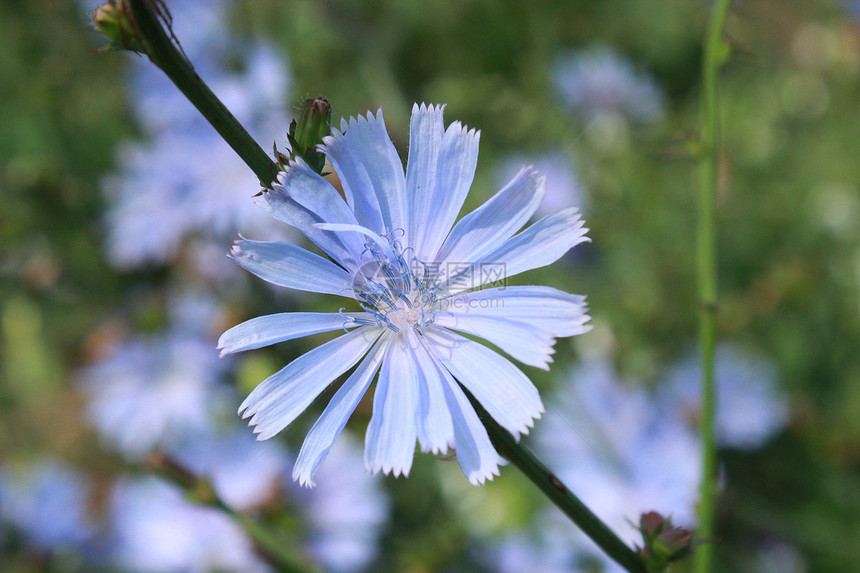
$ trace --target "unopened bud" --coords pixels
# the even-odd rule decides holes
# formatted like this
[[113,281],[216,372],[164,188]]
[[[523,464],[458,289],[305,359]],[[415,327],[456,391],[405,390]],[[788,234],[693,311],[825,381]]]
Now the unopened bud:
[[670,565],[687,557],[692,553],[695,542],[691,530],[673,526],[670,517],[665,518],[658,513],[653,511],[641,515],[639,528],[644,542],[644,547],[639,550],[639,554],[643,559],[649,572],[660,572],[667,571]]
[[310,167],[318,173],[322,173],[325,163],[325,155],[317,150],[316,148],[330,132],[331,126],[331,105],[327,99],[319,97],[304,100],[299,118],[291,123],[288,137],[292,150],[292,157],[300,157],[306,161]]
[[129,16],[129,9],[126,4],[125,0],[110,0],[97,7],[92,16],[92,20],[94,29],[109,39],[112,43],[97,51],[129,50],[143,53],[144,49],[138,38],[134,27]]
[[647,513],[643,513],[640,518],[640,524],[639,528],[644,537],[652,537],[659,534],[663,529],[665,521],[663,517],[658,513],[653,511]]
[[678,527],[672,527],[665,530],[657,536],[654,545],[654,551],[662,556],[663,560],[668,563],[680,560],[686,557],[692,552],[693,544],[693,538],[692,534],[689,530]]

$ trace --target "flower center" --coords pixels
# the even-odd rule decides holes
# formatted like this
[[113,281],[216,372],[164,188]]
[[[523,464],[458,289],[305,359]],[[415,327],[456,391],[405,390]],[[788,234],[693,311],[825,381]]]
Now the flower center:
[[[407,259],[404,253],[408,253],[411,249],[402,249],[392,234],[384,236],[389,245],[381,246],[369,239],[365,245],[366,251],[372,259],[365,263],[355,272],[352,285],[355,296],[364,310],[373,315],[373,320],[379,327],[386,327],[395,332],[405,332],[411,329],[423,331],[424,326],[433,322],[436,299],[435,277],[430,266],[415,258]],[[370,321],[357,320],[350,317],[353,322],[370,323]]]

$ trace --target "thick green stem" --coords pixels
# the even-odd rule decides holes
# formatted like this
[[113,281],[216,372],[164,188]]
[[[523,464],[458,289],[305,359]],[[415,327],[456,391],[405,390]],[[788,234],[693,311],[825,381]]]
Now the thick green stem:
[[516,441],[511,434],[496,422],[467,390],[463,388],[485,427],[494,446],[501,455],[521,470],[526,477],[530,480],[589,537],[611,558],[628,571],[632,573],[647,573],[643,560],[576,496],[532,453],[525,447]]
[[141,43],[147,56],[160,68],[199,111],[258,177],[262,186],[268,188],[276,180],[279,170],[278,166],[254,140],[244,128],[201,79],[183,54],[179,51],[165,31],[152,5],[152,0],[124,0],[130,11],[131,23],[137,40]]
[[[716,335],[717,291],[716,196],[719,153],[718,70],[726,55],[726,44],[722,38],[730,7],[730,0],[718,0],[713,7],[708,27],[702,67],[702,151],[699,163],[699,205],[697,255],[700,314],[699,331],[702,373],[701,437],[702,441],[702,478],[700,492],[698,538],[713,538],[715,527],[715,512],[717,492],[717,461],[714,428],[716,401],[716,388],[714,370]],[[710,573],[712,565],[713,544],[706,543],[697,549],[695,557],[695,573]]]

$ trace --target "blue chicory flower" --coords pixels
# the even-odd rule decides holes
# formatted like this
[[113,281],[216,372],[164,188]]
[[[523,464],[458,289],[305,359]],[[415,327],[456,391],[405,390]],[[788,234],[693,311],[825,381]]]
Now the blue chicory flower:
[[28,466],[6,465],[0,469],[0,525],[9,524],[24,536],[28,546],[38,551],[47,553],[65,549],[82,550],[95,537],[95,525],[89,514],[88,501],[90,486],[85,476],[62,461],[52,458],[42,458]]
[[524,364],[548,369],[556,337],[576,335],[590,330],[584,297],[541,286],[504,286],[508,277],[552,263],[588,237],[577,208],[560,209],[516,234],[535,212],[545,192],[545,179],[533,168],[524,168],[489,201],[454,224],[474,178],[480,133],[456,122],[444,128],[442,106],[415,105],[412,111],[409,155],[405,171],[387,132],[381,112],[345,121],[321,146],[343,186],[343,198],[329,182],[297,159],[264,196],[263,204],[278,219],[298,229],[329,256],[330,260],[289,243],[238,240],[230,254],[242,267],[269,282],[292,289],[331,294],[353,299],[363,311],[343,310],[339,313],[283,313],[255,318],[225,331],[218,344],[224,354],[253,349],[316,333],[344,329],[349,332],[301,356],[257,386],[239,408],[261,440],[272,437],[292,422],[329,384],[357,364],[306,437],[292,474],[302,485],[313,485],[313,476],[379,370],[371,420],[366,433],[365,466],[369,471],[409,475],[417,439],[423,451],[439,453],[454,447],[461,467],[472,484],[480,484],[498,473],[500,458],[460,385],[466,388],[498,423],[519,438],[544,411],[537,389],[523,372],[500,354],[454,331],[485,339]]
[[388,501],[378,481],[364,471],[361,450],[352,437],[347,434],[335,444],[330,453],[327,464],[317,474],[318,487],[312,490],[301,488],[288,480],[287,464],[294,457],[278,442],[255,442],[249,433],[231,424],[214,432],[199,434],[169,453],[184,467],[196,475],[209,481],[220,499],[232,508],[245,511],[268,504],[282,491],[283,498],[302,517],[304,542],[307,551],[329,571],[336,573],[352,573],[362,570],[378,553],[380,536],[388,518]]
[[322,565],[324,570],[333,573],[353,573],[364,570],[380,551],[380,541],[388,525],[389,501],[380,481],[364,471],[361,444],[347,431],[334,445],[325,464],[316,475],[317,487],[311,491],[286,482],[286,495],[297,504],[305,523],[305,543],[310,553]]
[[573,112],[580,114],[587,120],[593,121],[607,114],[619,114],[637,122],[649,122],[660,118],[663,107],[663,94],[657,82],[650,76],[637,70],[632,63],[609,48],[595,47],[584,51],[574,52],[565,52],[559,55],[552,66],[552,79],[561,98]]
[[110,564],[127,570],[144,572],[177,571],[199,572],[206,571],[240,571],[254,573],[265,573],[271,570],[256,554],[252,543],[238,525],[224,513],[213,508],[195,504],[187,500],[179,488],[158,478],[150,477],[123,478],[116,483],[110,497],[110,538],[105,557]]
[[[775,365],[765,359],[752,354],[733,344],[724,343],[717,348],[715,360],[715,376],[717,388],[716,430],[718,445],[722,447],[750,450],[761,448],[784,429],[789,421],[789,404],[786,396],[780,391]],[[701,378],[701,360],[697,354],[691,352],[672,368],[666,385],[662,387],[663,399],[667,406],[683,413],[694,422],[698,422],[700,406]]]
[[155,449],[176,446],[191,436],[212,431],[216,415],[232,398],[232,392],[222,383],[229,365],[219,359],[212,346],[213,341],[205,330],[215,311],[202,299],[192,300],[189,295],[171,305],[171,327],[163,333],[147,337],[135,337],[119,345],[99,360],[80,371],[77,385],[85,400],[83,415],[95,429],[106,445],[132,460],[141,460]]
[[[578,366],[552,397],[552,411],[534,437],[535,451],[547,461],[555,475],[578,495],[600,519],[628,544],[641,543],[641,535],[633,524],[641,513],[653,510],[672,515],[674,522],[682,526],[693,523],[700,479],[700,446],[695,432],[677,411],[664,409],[661,399],[638,382],[621,379],[607,356],[590,358]],[[485,558],[500,573],[517,572],[517,564],[531,558],[535,564],[534,570],[551,573],[575,570],[598,570],[610,573],[622,573],[623,569],[615,563],[553,506],[544,506],[533,520],[541,526],[532,530],[518,530],[490,546]]]

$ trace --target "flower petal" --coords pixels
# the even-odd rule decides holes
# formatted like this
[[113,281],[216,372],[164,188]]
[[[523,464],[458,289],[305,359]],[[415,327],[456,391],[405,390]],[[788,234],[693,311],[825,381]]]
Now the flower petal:
[[[272,190],[265,192],[263,201],[257,203],[271,212],[274,217],[298,230],[307,237],[323,251],[344,268],[353,269],[358,266],[358,260],[352,252],[346,247],[337,234],[314,227],[315,224],[323,222],[318,216],[289,196],[285,188],[279,184],[275,184]],[[282,174],[280,181],[287,182],[286,175]]]
[[379,378],[374,396],[372,416],[366,432],[364,459],[366,468],[374,474],[380,470],[387,474],[408,476],[413,461],[416,439],[416,416],[418,397],[418,386],[416,365],[408,359],[403,336],[395,336],[388,348],[380,372]]
[[435,314],[434,324],[484,338],[521,362],[544,369],[548,369],[556,337],[580,334],[591,330],[584,297],[568,294],[553,288],[537,286],[516,286],[485,289],[461,294],[439,301],[441,310]]
[[253,273],[262,279],[276,285],[299,290],[344,296],[352,298],[352,277],[340,267],[328,260],[307,250],[292,244],[279,241],[251,241],[244,239],[234,242],[230,255],[243,268]]
[[588,332],[592,327],[587,323],[590,319],[585,296],[569,294],[554,288],[545,286],[510,286],[506,287],[489,288],[471,292],[462,293],[440,301],[445,312],[457,313],[529,324],[530,328],[539,330],[554,337],[567,337]]
[[389,339],[385,338],[375,345],[353,373],[336,392],[320,417],[308,433],[302,445],[291,476],[303,486],[314,486],[313,476],[328,454],[336,438],[341,432],[371,383],[385,354]]
[[338,313],[295,312],[297,313],[281,313],[257,317],[236,325],[222,334],[218,342],[218,347],[221,351],[221,356],[232,353],[254,349],[318,333],[358,326],[357,322],[349,320],[353,318],[372,320],[370,313],[351,313],[348,317]]
[[[302,159],[298,158],[290,164],[286,174],[282,179],[281,185],[291,199],[307,209],[321,221],[327,223],[340,223],[352,225],[359,225],[353,212],[334,187],[325,179],[308,166]],[[364,249],[364,242],[360,237],[353,234],[338,235],[338,238],[357,261]]]
[[[389,234],[395,229],[401,229],[405,232],[404,242],[408,242],[408,207],[406,201],[404,172],[401,160],[386,130],[381,108],[375,117],[370,113],[365,117],[350,118],[348,124],[342,123],[341,131],[324,138],[324,150],[339,176],[351,205],[354,209],[359,222],[380,234]],[[378,210],[380,219],[373,213]]]
[[409,238],[418,260],[431,261],[453,225],[471,186],[477,162],[480,132],[468,129],[459,122],[454,122],[444,131],[443,106],[419,106],[415,104],[413,108],[410,126],[410,147],[406,173],[406,188],[410,199],[411,229]]
[[473,485],[483,485],[486,480],[492,480],[494,475],[499,475],[498,465],[505,465],[505,460],[499,455],[493,446],[486,430],[458,383],[446,372],[444,388],[445,396],[449,411],[453,421],[454,441],[458,462],[466,476]]
[[586,235],[588,229],[584,227],[584,221],[576,208],[568,208],[545,217],[510,239],[484,258],[488,261],[505,263],[506,276],[510,277],[525,271],[546,266],[556,261],[575,245],[591,240]]
[[359,223],[379,233],[384,233],[384,226],[380,206],[375,193],[371,191],[373,187],[373,183],[364,164],[351,141],[344,137],[349,128],[346,120],[342,120],[341,130],[332,129],[332,135],[324,138],[323,152],[339,177],[347,203],[352,209]]
[[363,326],[316,348],[299,357],[257,386],[240,406],[239,410],[243,418],[251,417],[250,423],[261,440],[271,438],[294,420],[332,381],[345,372],[361,359],[382,332],[378,327]]
[[437,314],[434,320],[435,325],[456,330],[482,338],[497,346],[512,357],[525,364],[547,370],[552,360],[551,355],[555,353],[553,347],[555,340],[552,336],[532,327],[528,323],[511,320],[497,316],[491,317],[461,313],[442,312]]
[[242,239],[235,242],[230,255],[242,267],[270,283],[292,289],[352,297],[352,277],[340,267],[322,257],[290,243],[280,242],[262,242]]
[[443,369],[435,362],[424,343],[420,341],[414,333],[410,333],[415,344],[407,345],[410,355],[409,359],[415,363],[417,368],[419,398],[416,421],[417,435],[422,451],[437,454],[442,454],[446,452],[450,443],[454,441],[454,430],[443,387],[445,383]]
[[587,229],[576,208],[569,208],[549,215],[507,240],[500,246],[479,260],[462,266],[457,273],[442,277],[444,283],[439,285],[440,290],[452,294],[480,287],[491,282],[496,282],[526,271],[548,265],[556,261],[574,246],[582,242],[591,241],[586,236]]
[[538,391],[527,377],[512,363],[489,348],[441,327],[429,326],[424,335],[435,355],[454,377],[468,389],[494,419],[518,439],[520,434],[528,433],[528,429],[544,410]]
[[545,178],[532,168],[523,168],[507,185],[481,206],[461,219],[452,230],[436,257],[436,261],[478,261],[485,255],[497,248],[527,223],[538,207],[545,193]]

